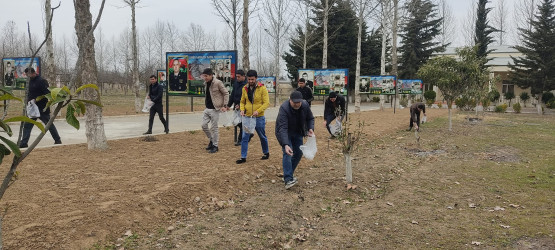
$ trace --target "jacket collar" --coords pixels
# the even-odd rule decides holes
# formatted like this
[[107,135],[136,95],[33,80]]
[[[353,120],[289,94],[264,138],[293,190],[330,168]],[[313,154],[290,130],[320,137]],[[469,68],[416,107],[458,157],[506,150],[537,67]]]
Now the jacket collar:
[[[259,87],[264,86],[260,83],[256,83],[258,84],[255,84],[255,89]],[[249,84],[248,86],[248,82],[244,87],[245,90],[248,90]]]

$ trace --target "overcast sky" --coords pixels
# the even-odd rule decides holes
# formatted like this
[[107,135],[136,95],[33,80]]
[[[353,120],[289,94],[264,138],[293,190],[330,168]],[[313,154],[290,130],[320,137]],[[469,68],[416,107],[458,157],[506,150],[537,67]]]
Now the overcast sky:
[[[205,30],[210,32],[216,30],[221,29],[222,23],[211,5],[211,0],[141,0],[141,8],[137,9],[137,25],[139,29],[150,26],[159,19],[163,21],[173,20],[179,26],[186,28],[192,23],[199,24],[205,27]],[[0,16],[0,28],[4,27],[7,21],[12,20],[16,22],[19,31],[25,31],[28,20],[30,22],[32,33],[42,35],[43,23],[43,0],[0,0],[2,10]],[[125,27],[130,27],[130,8],[126,8],[122,0],[107,0],[100,25],[107,38],[119,35]],[[65,35],[69,38],[74,34],[74,13],[73,0],[51,0],[54,6],[61,2],[61,7],[55,12],[53,33],[55,40]],[[458,30],[454,45],[464,45],[464,39],[462,29],[462,20],[467,18],[470,8],[475,8],[472,4],[473,0],[447,0],[455,17]],[[91,0],[91,11],[96,18],[101,0]],[[507,6],[511,12],[507,17],[511,20],[513,7],[516,0],[505,0]],[[490,7],[496,6],[498,0],[491,0]]]

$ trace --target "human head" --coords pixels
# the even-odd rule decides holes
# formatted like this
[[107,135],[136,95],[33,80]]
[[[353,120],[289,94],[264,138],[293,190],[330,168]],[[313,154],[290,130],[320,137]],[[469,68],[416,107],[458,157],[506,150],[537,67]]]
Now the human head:
[[305,71],[302,75],[302,78],[307,79],[308,77],[308,75]]
[[365,86],[368,84],[368,79],[366,78],[362,78],[361,81],[362,85]]
[[304,78],[300,78],[298,82],[298,86],[302,88],[304,88],[306,85],[306,80]]
[[151,75],[149,79],[151,85],[156,83],[157,81],[156,76],[155,75]]
[[205,68],[202,73],[201,76],[206,82],[208,82],[212,81],[214,73],[213,72],[211,68]]
[[329,98],[331,102],[335,102],[337,97],[337,93],[335,92],[330,92],[329,97]]
[[244,82],[245,80],[245,74],[244,70],[237,70],[236,73],[236,77],[238,82]]
[[302,96],[301,92],[297,91],[293,91],[290,96],[290,97],[289,101],[292,108],[296,110],[300,108],[302,104],[303,99]]
[[37,76],[36,72],[34,68],[26,68],[24,71],[27,76],[33,79],[34,78]]
[[172,63],[172,66],[175,72],[179,71],[180,67],[181,67],[181,63],[178,59],[174,59]]
[[250,87],[251,86],[255,86],[257,81],[257,72],[254,70],[249,70],[247,73],[247,81]]

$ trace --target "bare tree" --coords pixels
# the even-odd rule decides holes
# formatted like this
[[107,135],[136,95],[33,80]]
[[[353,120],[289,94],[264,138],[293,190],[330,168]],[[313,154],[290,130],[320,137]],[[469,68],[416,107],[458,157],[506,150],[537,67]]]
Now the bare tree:
[[[531,31],[532,29],[532,24],[528,20],[534,20],[536,11],[537,11],[537,6],[538,0],[520,0],[515,2],[514,10],[514,19],[516,24],[517,30],[524,29],[522,30]],[[521,37],[523,36],[515,36],[516,43],[522,44]]]
[[456,27],[455,19],[450,5],[447,2],[447,0],[439,0],[437,3],[439,11],[439,17],[442,18],[440,34],[437,38],[441,45],[447,45],[451,43],[455,37]]
[[[45,79],[51,82],[54,82],[56,74],[55,66],[54,61],[55,63],[54,54],[54,48],[52,36],[52,30],[45,24],[45,33],[50,31],[50,34],[45,34],[46,40],[46,48],[45,67],[45,71],[43,75]],[[52,15],[51,10],[51,0],[45,0],[45,17],[46,21],[50,20]]]
[[[392,57],[392,75],[396,76],[397,78],[398,74],[398,59],[397,46],[398,46],[397,42],[398,32],[399,18],[398,14],[399,10],[399,0],[392,0],[393,2],[393,12],[392,33],[392,47],[391,51]],[[398,100],[397,95],[396,93],[395,97],[395,101]],[[394,104],[396,108],[398,105],[397,101],[395,102],[397,103]]]
[[334,0],[324,0],[323,19],[323,33],[324,31],[323,38],[323,53],[322,64],[322,68],[327,68],[328,46],[328,21],[331,9],[332,9],[334,2]]
[[[244,12],[240,9],[242,4],[240,0],[212,0],[212,6],[216,9],[217,13],[226,23],[233,33],[233,49],[237,51],[237,34],[239,29],[241,25],[240,21]],[[247,14],[248,12],[248,0],[245,2],[247,6]]]
[[206,50],[207,46],[207,36],[202,26],[198,24],[192,23],[191,23],[188,30],[187,31],[183,33],[183,39],[181,39],[185,41],[185,47],[193,51],[201,51]]
[[504,45],[506,42],[506,38],[507,32],[509,29],[509,23],[507,22],[508,12],[508,7],[505,0],[498,0],[497,2],[497,6],[494,10],[493,17],[493,24],[496,29],[497,29],[496,34],[497,40],[499,41],[499,45]]
[[380,24],[382,36],[381,57],[380,67],[380,71],[381,75],[386,75],[386,56],[387,42],[391,28],[391,24],[393,20],[391,19],[392,9],[391,0],[380,0]]
[[463,19],[463,25],[462,23],[463,28],[462,31],[463,35],[465,38],[465,45],[470,46],[474,46],[475,42],[475,30],[477,15],[476,10],[477,2],[474,0],[472,0],[471,8],[468,10],[466,18]]
[[[102,1],[101,7],[94,25],[93,26],[89,0],[74,0],[75,16],[75,28],[77,36],[77,44],[79,48],[79,56],[76,65],[76,76],[78,85],[87,84],[97,84],[97,71],[94,46],[95,41],[94,36],[94,31],[99,22],[104,8],[105,0]],[[104,129],[104,124],[102,116],[102,107],[91,104],[87,104],[86,121],[86,132],[88,147],[90,149],[98,149],[103,150],[108,148],[108,145]],[[92,101],[97,101],[101,99],[97,91],[86,90],[83,92],[85,99]]]
[[167,37],[167,46],[166,48],[170,51],[177,51],[184,45],[179,38],[181,32],[176,24],[173,21],[169,22],[169,20],[166,24],[165,34]]
[[155,47],[159,52],[160,59],[159,63],[159,67],[164,68],[166,68],[165,63],[165,56],[164,51],[165,47],[168,42],[167,37],[166,26],[161,20],[157,20],[154,27],[154,31],[153,33],[156,42]]
[[244,70],[249,70],[250,68],[250,61],[249,48],[250,44],[249,33],[249,19],[250,15],[249,10],[249,0],[243,0],[243,10],[242,31],[242,45],[243,49],[242,54],[243,55],[242,60],[242,66]]
[[313,17],[311,7],[315,3],[311,0],[298,0],[298,7],[300,14],[300,21],[303,22],[302,27],[303,31],[303,35],[302,39],[298,40],[292,40],[293,43],[303,49],[303,68],[306,68],[307,55],[307,51],[313,47],[321,43],[323,41],[317,37],[317,33],[315,28],[311,27],[310,21]]
[[138,113],[141,111],[142,102],[140,92],[139,66],[137,35],[136,22],[136,17],[135,12],[137,4],[139,4],[141,0],[123,0],[125,4],[127,4],[131,9],[131,36],[132,58],[133,62],[132,73],[133,91],[135,96],[135,103],[134,101],[135,112]]

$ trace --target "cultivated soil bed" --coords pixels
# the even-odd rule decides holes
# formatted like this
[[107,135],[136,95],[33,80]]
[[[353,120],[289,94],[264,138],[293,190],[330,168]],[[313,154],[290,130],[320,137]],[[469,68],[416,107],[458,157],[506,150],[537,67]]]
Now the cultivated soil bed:
[[[344,176],[344,161],[339,140],[328,140],[321,116],[316,119],[318,146],[317,160],[312,161],[302,160],[296,172],[300,184],[286,191],[281,178],[281,152],[274,134],[274,123],[268,123],[266,129],[269,140],[271,156],[269,160],[260,160],[262,153],[257,135],[250,143],[249,155],[245,164],[235,165],[241,148],[233,146],[233,130],[220,128],[220,152],[210,155],[204,149],[208,141],[201,131],[176,133],[155,136],[156,141],[145,141],[141,138],[109,141],[110,149],[104,152],[89,151],[84,144],[37,149],[20,165],[18,179],[8,190],[0,205],[3,212],[2,232],[5,249],[68,249],[113,248],[118,249],[193,248],[309,248],[463,248],[473,246],[554,249],[554,233],[553,198],[530,199],[534,197],[554,197],[553,168],[544,167],[555,161],[554,145],[544,144],[546,162],[538,159],[538,153],[528,154],[509,141],[492,140],[480,145],[476,139],[484,135],[497,136],[492,132],[500,126],[517,126],[509,122],[494,126],[489,125],[513,119],[507,116],[486,115],[480,123],[469,123],[462,115],[454,116],[454,132],[447,132],[446,110],[430,109],[418,143],[413,132],[404,131],[408,125],[408,109],[394,111],[389,109],[350,115],[354,124],[364,120],[364,135],[353,161],[354,189],[348,190]],[[530,118],[539,126],[546,141],[554,140],[555,118]],[[523,185],[514,187],[512,182],[497,180],[498,171],[507,171],[522,168]],[[493,174],[483,168],[494,168]],[[2,169],[8,167],[6,158]]]

